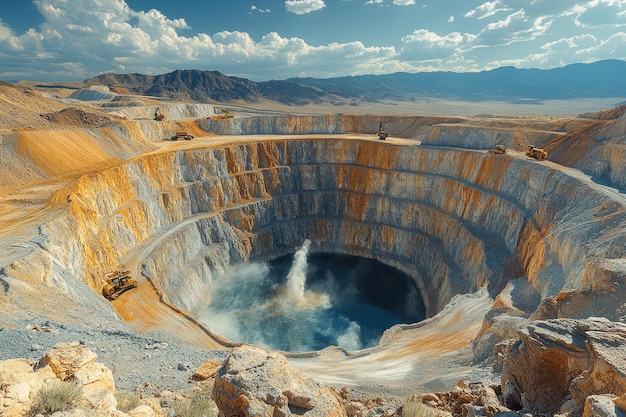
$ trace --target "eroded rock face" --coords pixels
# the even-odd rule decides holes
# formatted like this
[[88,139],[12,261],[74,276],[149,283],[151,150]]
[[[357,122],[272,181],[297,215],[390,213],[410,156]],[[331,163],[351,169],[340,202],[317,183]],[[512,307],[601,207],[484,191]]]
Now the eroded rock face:
[[213,391],[214,399],[223,416],[288,416],[292,415],[338,417],[347,416],[341,403],[337,394],[331,389],[321,385],[311,379],[307,375],[288,364],[286,358],[280,354],[268,352],[260,348],[251,346],[242,346],[235,349],[224,363],[217,376]]
[[604,319],[593,318],[584,320],[563,319],[533,322],[525,329],[519,332],[519,338],[508,345],[503,370],[501,384],[504,402],[509,407],[517,410],[522,408],[538,410],[542,412],[554,413],[570,395],[574,399],[579,410],[583,410],[585,406],[585,399],[592,394],[612,394],[618,396],[626,392],[626,324],[616,323]]
[[[605,316],[615,320],[626,314],[622,301],[626,295],[626,264],[599,260],[618,259],[626,254],[622,226],[626,220],[622,200],[578,177],[525,159],[454,149],[332,138],[316,138],[259,140],[149,155],[80,178],[53,197],[50,204],[64,208],[64,214],[41,227],[45,240],[24,259],[4,269],[13,277],[32,275],[30,263],[43,264],[42,258],[55,265],[40,273],[61,288],[72,288],[67,277],[79,277],[99,292],[104,271],[115,269],[117,261],[148,242],[154,247],[141,261],[147,275],[173,305],[192,315],[205,304],[198,295],[233,264],[271,259],[291,253],[306,237],[314,242],[312,249],[374,258],[399,269],[411,276],[423,295],[428,317],[437,313],[457,294],[474,292],[486,284],[495,294],[512,278],[526,278],[537,300],[545,300],[537,318]],[[331,128],[337,120],[320,118],[316,123]],[[593,303],[582,303],[590,291],[594,294]],[[296,118],[284,121],[300,126]],[[520,272],[514,276],[508,273],[513,269]]]

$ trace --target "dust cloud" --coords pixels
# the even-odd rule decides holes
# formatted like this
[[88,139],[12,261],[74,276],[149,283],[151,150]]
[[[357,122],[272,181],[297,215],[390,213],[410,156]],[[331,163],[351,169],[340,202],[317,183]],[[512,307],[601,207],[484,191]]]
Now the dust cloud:
[[295,254],[265,263],[249,263],[232,267],[225,276],[211,284],[212,300],[199,318],[213,330],[234,342],[252,343],[270,349],[288,351],[309,351],[322,349],[331,345],[340,346],[350,350],[358,350],[376,345],[383,331],[397,323],[414,323],[422,320],[425,315],[421,296],[411,278],[394,269],[374,260],[344,255],[320,253],[310,254],[311,241],[305,240]]

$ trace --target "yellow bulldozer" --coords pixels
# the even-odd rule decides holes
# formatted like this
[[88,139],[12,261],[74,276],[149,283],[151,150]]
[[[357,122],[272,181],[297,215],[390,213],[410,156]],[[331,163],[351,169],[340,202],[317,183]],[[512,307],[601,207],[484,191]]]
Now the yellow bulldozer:
[[109,272],[104,275],[106,283],[102,289],[102,293],[104,297],[110,300],[115,300],[123,293],[129,290],[137,287],[137,281],[130,275],[130,271],[124,270],[119,270],[115,271]]
[[528,147],[525,153],[528,156],[537,159],[546,159],[548,155],[548,153],[544,150],[540,148],[538,148],[533,145],[528,145]]
[[210,118],[213,120],[218,120],[229,119],[234,117],[227,108],[221,108],[219,109],[221,113],[215,114]]

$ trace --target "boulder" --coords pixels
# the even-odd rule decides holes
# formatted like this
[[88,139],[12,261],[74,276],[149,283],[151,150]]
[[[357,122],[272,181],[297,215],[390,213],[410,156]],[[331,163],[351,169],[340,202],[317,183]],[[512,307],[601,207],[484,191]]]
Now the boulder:
[[153,410],[155,417],[160,417],[164,416],[164,410],[161,408],[159,399],[154,397],[150,398],[145,398],[141,399],[141,405],[150,407]]
[[587,396],[595,394],[613,394],[619,396],[626,390],[626,325],[622,323],[614,323],[602,318],[590,318],[585,320],[561,319],[533,322],[526,328],[518,332],[518,338],[507,345],[502,373],[501,386],[505,405],[513,410],[531,409],[547,413],[555,413],[569,396],[573,397],[578,407],[582,411]]
[[599,395],[591,395],[585,399],[584,411],[582,417],[626,417],[626,412],[618,408],[613,400],[607,396]]
[[71,343],[58,343],[45,355],[40,360],[39,367],[49,366],[58,378],[64,381],[70,379],[75,375],[76,371],[88,363],[96,360],[98,356],[86,346],[82,345],[77,342]]
[[87,393],[83,392],[83,396],[80,402],[81,405],[90,410],[100,411],[105,412],[109,412],[113,411],[117,409],[117,400],[114,395],[114,393],[105,389],[94,391]]
[[570,389],[571,393],[579,408],[583,409],[587,397],[594,394],[610,393],[620,395],[626,392],[626,333],[616,333],[592,331],[587,331],[587,346],[592,358],[592,365],[590,369],[585,371],[574,380]]
[[213,397],[221,413],[226,416],[286,416],[299,415],[309,417],[321,416],[328,417],[346,417],[346,412],[337,394],[330,388],[320,385],[301,371],[289,365],[285,357],[277,353],[270,353],[258,347],[244,345],[234,349],[218,372],[213,391]]
[[147,405],[141,405],[133,409],[127,414],[131,417],[156,417],[157,415],[154,410],[154,409]]
[[83,387],[83,392],[87,395],[91,394],[91,393],[103,390],[111,392],[115,392],[115,383],[112,371],[102,364],[94,361],[86,364],[75,372],[74,375],[75,380],[79,382]]
[[215,376],[222,365],[220,360],[213,358],[201,364],[199,368],[195,371],[194,375],[194,379],[201,381],[211,378]]

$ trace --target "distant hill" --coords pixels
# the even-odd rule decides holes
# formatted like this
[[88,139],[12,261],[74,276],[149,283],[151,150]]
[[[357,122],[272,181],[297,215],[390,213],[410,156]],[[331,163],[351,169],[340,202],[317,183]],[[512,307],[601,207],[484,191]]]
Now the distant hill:
[[209,102],[213,101],[224,102],[240,100],[252,102],[262,99],[267,99],[289,104],[305,104],[309,102],[318,100],[326,95],[315,87],[307,86],[301,86],[293,82],[281,81],[271,81],[258,83],[244,78],[232,77],[216,71],[182,70],[177,70],[170,73],[154,76],[139,74],[104,74],[84,81],[89,85],[105,85],[113,89],[123,90],[136,94],[163,97],[168,97],[179,100],[191,100],[201,102]]
[[552,99],[626,97],[626,61],[616,60],[605,60],[589,64],[575,64],[548,70],[504,67],[493,70],[473,73],[433,72],[353,76],[324,79],[314,78],[294,78],[261,82],[226,75],[215,71],[179,70],[166,74],[153,76],[140,74],[104,74],[84,81],[89,85],[103,84],[112,88],[123,89],[132,93],[204,102],[211,101],[226,102],[240,100],[252,102],[263,99],[294,105],[324,101],[333,102],[350,100],[372,102],[387,100],[405,101],[424,98],[439,98],[478,101],[498,100],[514,103],[540,101]]

